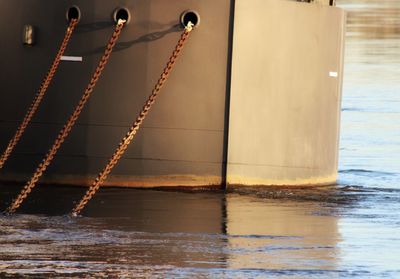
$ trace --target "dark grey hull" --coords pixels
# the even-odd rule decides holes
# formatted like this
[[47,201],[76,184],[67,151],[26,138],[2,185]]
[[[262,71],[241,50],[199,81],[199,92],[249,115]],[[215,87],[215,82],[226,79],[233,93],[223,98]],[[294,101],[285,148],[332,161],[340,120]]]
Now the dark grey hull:
[[[241,28],[243,21],[235,21],[235,15],[242,12],[235,9],[234,0],[182,0],[182,1],[151,0],[130,0],[130,1],[75,0],[77,1],[25,0],[23,1],[0,0],[0,23],[2,27],[0,51],[2,57],[0,81],[0,147],[4,149],[24,115],[55,54],[66,28],[65,14],[69,7],[76,5],[80,8],[82,16],[65,54],[84,58],[82,62],[63,61],[36,115],[0,175],[0,180],[27,181],[51,145],[83,93],[101,56],[107,41],[113,30],[112,14],[117,7],[124,7],[131,11],[132,20],[123,30],[114,53],[79,120],[41,181],[60,184],[89,185],[100,170],[102,169],[135,119],[161,73],[182,31],[179,19],[183,11],[191,9],[200,13],[201,24],[194,30],[159,98],[134,141],[105,183],[113,186],[157,187],[157,186],[223,186],[230,180],[229,165],[233,166],[231,184],[269,184],[305,185],[334,183],[337,170],[337,142],[338,142],[342,49],[343,13],[332,7],[316,7],[305,3],[283,3],[283,11],[287,5],[296,10],[315,9],[315,17],[333,18],[332,24],[341,23],[334,28],[339,31],[331,38],[340,47],[328,48],[324,54],[328,63],[334,64],[339,76],[335,83],[312,90],[321,95],[334,96],[335,103],[323,100],[314,106],[326,106],[331,115],[318,124],[329,129],[321,136],[311,133],[309,138],[303,136],[302,141],[314,142],[315,137],[323,137],[315,145],[326,144],[327,154],[317,155],[326,158],[313,160],[315,172],[287,171],[293,167],[281,165],[279,157],[276,162],[268,162],[274,169],[282,169],[274,172],[263,171],[257,174],[249,174],[249,183],[246,183],[246,174],[236,170],[238,165],[257,165],[259,164],[245,159],[242,162],[235,154],[247,151],[240,150],[238,135],[243,135],[243,146],[251,144],[251,139],[268,132],[268,119],[257,117],[258,109],[250,111],[245,106],[241,112],[237,106],[246,103],[231,92],[241,87],[240,80],[231,83],[231,73],[236,71],[235,65],[246,59],[246,53],[239,48],[242,39],[233,37],[234,28]],[[21,34],[24,24],[36,26],[36,44],[32,46],[22,45]],[[228,119],[248,118],[249,124],[260,127],[260,135],[240,132],[240,127]],[[243,81],[254,79],[258,72],[265,76],[265,83],[271,82],[270,77],[258,69],[263,65],[254,65],[254,71],[241,74]],[[260,36],[259,44],[268,44],[268,40],[276,40],[274,33],[268,39],[265,34],[255,33],[254,36]],[[302,94],[301,81],[292,81],[295,92]],[[277,0],[265,1],[264,8],[268,17],[269,5],[277,5]],[[260,90],[248,89],[248,95],[251,100]],[[285,132],[280,136],[279,131],[269,131],[282,138],[294,136]],[[307,119],[318,117],[318,115],[305,115],[304,123],[310,125]],[[270,151],[260,147],[261,152],[270,158]],[[242,9],[242,1],[236,1],[236,9]],[[315,84],[321,84],[321,77],[315,76]],[[282,154],[291,148],[280,146]],[[228,140],[233,130],[236,140]],[[256,9],[261,2],[252,0]],[[235,159],[229,162],[228,153]],[[277,66],[276,71],[286,71]],[[232,57],[232,50],[239,47]],[[312,98],[313,93],[303,95]],[[305,154],[293,154],[299,158]],[[325,33],[322,25],[320,33]],[[273,88],[279,93],[279,87]]]

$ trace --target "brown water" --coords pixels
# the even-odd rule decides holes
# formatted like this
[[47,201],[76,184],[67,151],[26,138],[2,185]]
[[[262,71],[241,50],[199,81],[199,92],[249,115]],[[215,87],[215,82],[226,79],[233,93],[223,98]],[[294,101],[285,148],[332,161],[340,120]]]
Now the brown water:
[[[46,277],[83,278],[87,277],[214,278],[337,278],[347,277],[378,278],[400,278],[400,81],[400,0],[342,0],[337,3],[349,11],[349,19],[343,99],[340,174],[340,186],[310,190],[242,190],[226,193],[205,192],[201,193],[169,192],[103,188],[83,213],[84,217],[70,219],[66,215],[85,190],[78,188],[38,186],[16,216],[0,216],[0,277]],[[2,185],[0,192],[0,210],[4,210],[21,186]]]

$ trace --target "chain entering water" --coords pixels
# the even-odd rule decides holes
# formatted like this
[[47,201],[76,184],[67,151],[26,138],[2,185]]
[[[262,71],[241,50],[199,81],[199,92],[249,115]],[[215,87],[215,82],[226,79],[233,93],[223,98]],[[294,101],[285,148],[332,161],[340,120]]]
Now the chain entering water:
[[119,20],[111,37],[104,53],[90,81],[77,106],[67,122],[59,134],[46,156],[39,165],[36,171],[14,202],[10,206],[7,210],[8,213],[14,213],[20,206],[24,200],[32,190],[51,162],[58,150],[73,127],[80,114],[91,94],[109,59],[117,40],[126,21],[124,20]]
[[9,142],[5,150],[0,158],[0,169],[2,169],[5,163],[9,157],[22,136],[32,118],[40,104],[55,74],[60,62],[61,57],[64,53],[70,39],[72,35],[74,29],[78,22],[78,19],[72,19],[70,22],[65,34],[64,38],[53,62],[39,89],[39,90],[30,106],[29,107],[22,122],[16,131],[14,136]]
[[97,191],[104,182],[111,171],[125,152],[128,146],[133,139],[139,129],[151,107],[154,103],[161,89],[168,78],[178,57],[194,26],[191,22],[189,22],[181,36],[169,60],[152,92],[139,115],[124,138],[122,140],[104,169],[99,174],[93,183],[87,191],[85,195],[72,211],[71,216],[77,216]]

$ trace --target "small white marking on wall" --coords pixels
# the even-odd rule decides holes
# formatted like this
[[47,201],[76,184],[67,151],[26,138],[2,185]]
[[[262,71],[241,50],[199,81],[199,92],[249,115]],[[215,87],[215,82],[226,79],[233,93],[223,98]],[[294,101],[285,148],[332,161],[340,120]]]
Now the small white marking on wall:
[[82,56],[61,56],[61,60],[64,61],[82,62],[83,60]]
[[332,77],[338,77],[338,72],[335,72],[331,71],[330,73],[329,71],[329,76]]

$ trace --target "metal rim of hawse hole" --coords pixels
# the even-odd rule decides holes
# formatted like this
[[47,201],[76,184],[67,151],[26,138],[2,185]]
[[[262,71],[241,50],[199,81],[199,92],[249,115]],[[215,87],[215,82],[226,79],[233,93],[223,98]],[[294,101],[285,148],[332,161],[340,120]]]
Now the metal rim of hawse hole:
[[68,23],[73,19],[75,19],[79,22],[81,18],[81,11],[79,7],[75,5],[72,5],[66,12],[66,19]]
[[181,24],[183,27],[187,27],[189,22],[193,23],[193,27],[198,27],[200,23],[200,16],[198,12],[193,10],[185,10],[181,15],[180,20]]
[[115,23],[118,23],[119,20],[125,20],[125,25],[129,23],[130,23],[131,19],[131,13],[128,8],[123,7],[119,7],[114,10],[112,17]]

